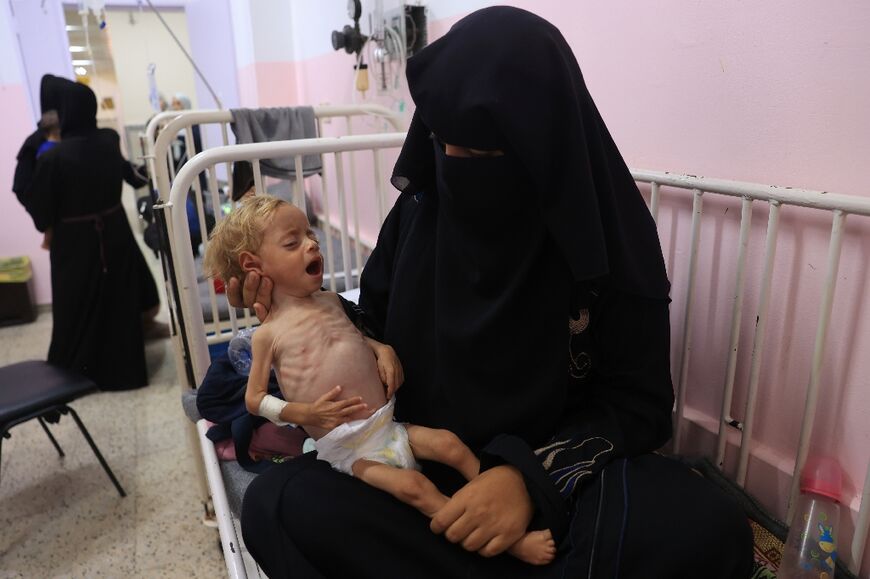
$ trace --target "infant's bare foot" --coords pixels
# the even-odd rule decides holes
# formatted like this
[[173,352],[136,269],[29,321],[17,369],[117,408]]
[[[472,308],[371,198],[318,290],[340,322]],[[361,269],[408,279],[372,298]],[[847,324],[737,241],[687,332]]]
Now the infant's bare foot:
[[511,546],[508,550],[510,554],[527,563],[535,565],[546,565],[554,560],[556,552],[556,546],[549,529],[534,531],[529,532]]

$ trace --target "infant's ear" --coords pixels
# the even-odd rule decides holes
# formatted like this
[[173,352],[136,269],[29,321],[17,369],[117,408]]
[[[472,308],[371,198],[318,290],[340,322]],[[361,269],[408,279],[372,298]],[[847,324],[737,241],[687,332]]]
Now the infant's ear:
[[262,275],[262,266],[260,258],[256,255],[247,251],[242,251],[239,256],[239,264],[244,272],[253,272]]

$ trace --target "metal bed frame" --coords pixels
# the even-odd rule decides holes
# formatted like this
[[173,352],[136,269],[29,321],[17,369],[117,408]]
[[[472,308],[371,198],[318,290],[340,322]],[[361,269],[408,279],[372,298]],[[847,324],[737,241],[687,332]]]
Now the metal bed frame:
[[[741,199],[741,216],[738,242],[733,255],[738,268],[731,295],[731,317],[728,359],[723,373],[723,390],[714,457],[717,466],[724,467],[728,439],[737,436],[738,457],[735,480],[740,487],[745,486],[752,441],[753,425],[763,354],[763,341],[769,315],[770,291],[782,208],[790,206],[826,211],[832,219],[825,279],[803,413],[803,419],[789,495],[789,520],[798,492],[798,474],[806,462],[821,382],[821,374],[847,215],[870,217],[870,199],[830,193],[633,169],[634,179],[648,189],[650,211],[658,224],[663,192],[667,191],[667,200],[684,200],[688,192],[692,200],[689,248],[681,247],[686,253],[684,299],[672,309],[672,323],[680,328],[674,333],[675,355],[680,361],[674,367],[676,397],[673,453],[680,453],[688,421],[686,400],[694,320],[699,250],[701,238],[704,198],[715,195]],[[404,133],[398,133],[218,147],[197,155],[180,170],[173,183],[167,204],[173,237],[173,260],[176,267],[172,279],[180,295],[178,317],[188,336],[185,352],[195,383],[202,379],[209,364],[206,331],[195,287],[196,278],[191,252],[176,250],[190,243],[184,211],[172,211],[172,207],[183,207],[189,190],[198,182],[198,174],[219,164],[239,160],[251,160],[258,175],[260,159],[294,155],[298,161],[305,154],[335,155],[340,199],[344,198],[343,156],[351,152],[369,151],[376,166],[373,203],[378,203],[383,217],[385,202],[379,151],[402,146]],[[753,338],[748,384],[738,384],[747,391],[742,420],[731,416],[742,321],[753,204],[765,206],[768,216],[760,295]],[[212,445],[201,435],[203,455],[206,463],[230,577],[247,577],[225,496],[214,496],[221,491],[220,472]],[[860,568],[870,525],[870,474],[868,470],[847,563],[855,573]],[[229,339],[232,331],[223,331],[217,339]],[[348,220],[342,219],[343,236]],[[844,542],[840,551],[845,554]]]

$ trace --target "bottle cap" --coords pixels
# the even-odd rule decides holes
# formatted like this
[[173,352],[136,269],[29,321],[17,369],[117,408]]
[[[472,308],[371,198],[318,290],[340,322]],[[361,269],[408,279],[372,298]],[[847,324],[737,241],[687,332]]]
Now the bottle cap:
[[820,456],[808,459],[802,472],[800,482],[800,488],[802,492],[809,492],[830,498],[840,503],[842,486],[842,472],[837,461],[833,458]]

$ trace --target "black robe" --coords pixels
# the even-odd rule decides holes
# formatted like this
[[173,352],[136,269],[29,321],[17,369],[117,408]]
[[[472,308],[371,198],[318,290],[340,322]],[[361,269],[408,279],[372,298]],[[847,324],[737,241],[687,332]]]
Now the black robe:
[[41,156],[29,192],[29,208],[39,231],[52,230],[51,261],[53,329],[48,362],[80,371],[106,390],[130,389],[147,385],[147,377],[141,314],[159,303],[156,286],[134,237],[121,203],[123,180],[140,187],[143,181],[121,154],[119,135],[113,130],[96,128],[96,99],[85,85],[74,84],[64,92],[60,112],[62,140],[55,148]]

